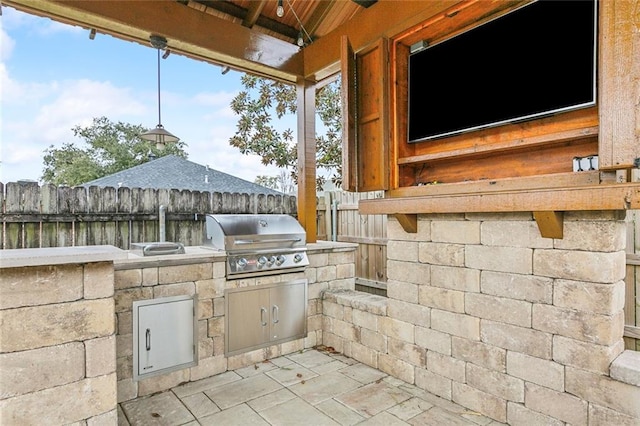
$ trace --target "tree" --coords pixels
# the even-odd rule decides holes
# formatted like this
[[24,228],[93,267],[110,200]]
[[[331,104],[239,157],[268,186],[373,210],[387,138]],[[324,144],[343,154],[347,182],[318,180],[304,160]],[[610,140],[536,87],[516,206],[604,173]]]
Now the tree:
[[287,173],[283,168],[277,176],[272,176],[260,175],[255,178],[254,183],[258,184],[267,188],[273,189],[281,192],[287,194],[294,194],[296,190],[296,185],[292,178],[291,174]]
[[74,136],[84,139],[86,147],[80,147],[72,142],[63,143],[62,147],[58,148],[51,145],[44,151],[42,180],[47,183],[74,186],[147,162],[151,156],[159,157],[169,155],[176,155],[186,159],[185,143],[181,141],[175,144],[169,144],[162,150],[157,149],[155,145],[142,139],[138,136],[147,129],[139,125],[134,125],[120,122],[114,123],[105,117],[93,118],[92,125],[85,127],[77,126],[72,129]]
[[[289,170],[294,181],[297,182],[297,149],[293,131],[289,127],[281,131],[276,130],[272,121],[272,113],[280,120],[288,114],[295,115],[297,107],[296,88],[292,85],[245,74],[241,79],[244,89],[231,101],[231,108],[239,116],[235,133],[229,141],[230,145],[239,149],[242,154],[259,154],[264,165],[272,165]],[[316,135],[316,163],[319,170],[331,175],[331,181],[339,187],[341,183],[342,168],[341,149],[341,131],[340,80],[324,86],[316,91],[316,110],[324,129],[324,134]],[[318,173],[317,186],[320,190],[327,179],[322,173]]]

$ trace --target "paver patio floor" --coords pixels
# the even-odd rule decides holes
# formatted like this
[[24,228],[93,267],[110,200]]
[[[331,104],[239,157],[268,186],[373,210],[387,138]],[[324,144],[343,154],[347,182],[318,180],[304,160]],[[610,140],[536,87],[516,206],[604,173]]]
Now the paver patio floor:
[[122,426],[159,425],[216,425],[220,426],[271,425],[311,426],[334,425],[376,425],[391,426],[400,425],[423,426],[475,425],[496,426],[502,424],[397,379],[345,356],[314,349],[283,356],[240,369],[182,385],[161,393],[121,403],[118,409],[118,423]]

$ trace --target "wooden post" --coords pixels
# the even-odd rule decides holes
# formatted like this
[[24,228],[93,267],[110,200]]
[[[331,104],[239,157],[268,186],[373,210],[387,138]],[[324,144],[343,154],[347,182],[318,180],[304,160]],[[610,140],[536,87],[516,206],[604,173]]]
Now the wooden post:
[[297,83],[297,111],[298,133],[298,220],[306,231],[306,239],[308,243],[317,242],[316,201],[316,150],[315,127],[315,83],[300,78]]

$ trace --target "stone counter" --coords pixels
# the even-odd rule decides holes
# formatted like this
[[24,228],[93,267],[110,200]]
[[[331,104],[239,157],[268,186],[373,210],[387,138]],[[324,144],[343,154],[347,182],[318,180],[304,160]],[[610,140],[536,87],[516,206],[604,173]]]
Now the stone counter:
[[114,260],[126,258],[126,252],[111,246],[1,250],[0,258],[0,424],[40,424],[44,421],[51,424],[117,424],[116,340],[114,322]]

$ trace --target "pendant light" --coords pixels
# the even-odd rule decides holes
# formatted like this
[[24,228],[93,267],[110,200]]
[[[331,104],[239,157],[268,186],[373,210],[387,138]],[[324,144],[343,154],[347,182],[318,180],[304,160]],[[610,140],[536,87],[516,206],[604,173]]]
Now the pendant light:
[[141,138],[155,143],[158,149],[163,149],[166,143],[174,143],[179,141],[180,139],[166,130],[164,128],[161,123],[161,111],[160,88],[160,64],[161,50],[166,48],[167,42],[164,37],[156,35],[151,35],[150,40],[152,46],[157,49],[157,84],[158,106],[158,123],[155,128],[139,135]]

